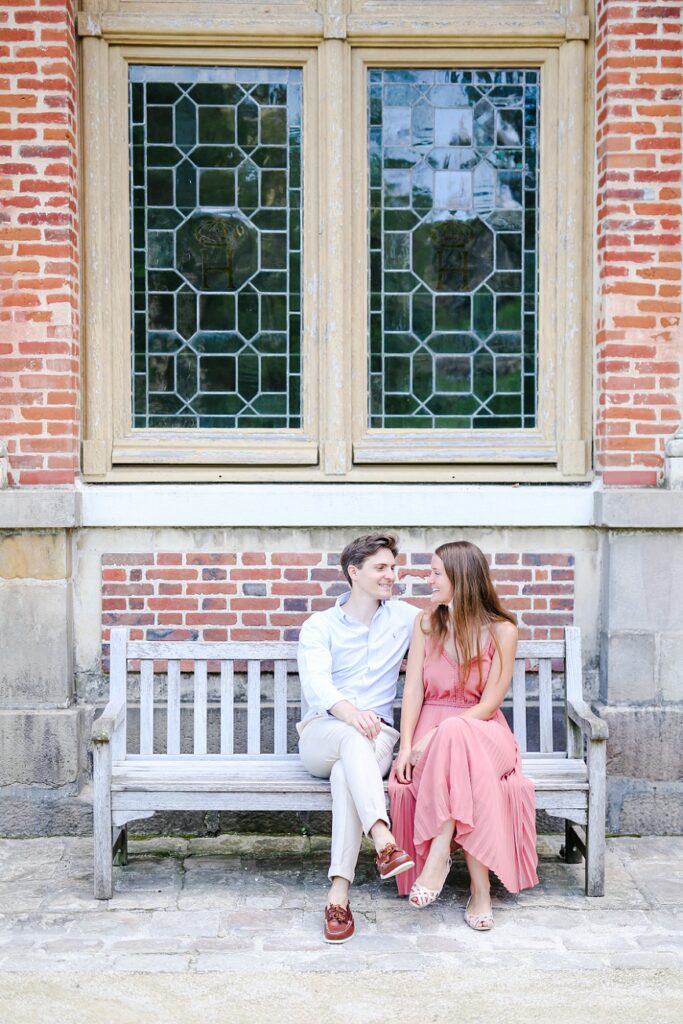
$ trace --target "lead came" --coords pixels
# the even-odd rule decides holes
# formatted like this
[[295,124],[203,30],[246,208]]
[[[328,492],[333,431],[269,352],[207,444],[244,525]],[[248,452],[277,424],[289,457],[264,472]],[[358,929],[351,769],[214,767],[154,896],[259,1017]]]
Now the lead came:
[[537,358],[537,239],[539,70],[535,69],[386,69],[371,69],[368,76],[369,214],[370,259],[369,264],[369,425],[375,428],[530,428],[536,425]]
[[141,428],[297,428],[301,427],[301,69],[294,68],[154,67],[133,65],[130,70],[130,165],[133,317],[133,426]]

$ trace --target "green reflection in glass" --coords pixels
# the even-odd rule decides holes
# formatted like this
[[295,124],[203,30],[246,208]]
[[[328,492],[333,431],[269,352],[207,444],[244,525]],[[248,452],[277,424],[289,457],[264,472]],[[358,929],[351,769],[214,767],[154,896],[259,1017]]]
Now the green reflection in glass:
[[137,428],[301,428],[301,70],[288,68],[180,67],[130,65],[130,137],[133,342],[132,346],[133,422]]
[[535,69],[372,68],[368,70],[369,322],[369,424],[375,428],[516,428],[535,426],[537,362],[537,252],[539,71]]

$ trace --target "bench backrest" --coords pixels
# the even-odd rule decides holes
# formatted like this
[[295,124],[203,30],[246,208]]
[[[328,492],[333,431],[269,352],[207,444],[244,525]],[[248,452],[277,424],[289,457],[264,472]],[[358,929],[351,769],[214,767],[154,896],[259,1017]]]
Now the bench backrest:
[[[209,662],[220,677],[220,754],[230,756],[234,751],[235,689],[235,663],[246,663],[247,754],[261,754],[262,672],[264,663],[273,669],[273,754],[287,754],[288,722],[288,676],[296,667],[296,642],[220,643],[177,641],[128,641],[126,627],[116,627],[111,630],[110,653],[110,688],[112,701],[127,704],[128,661],[139,662],[140,668],[140,756],[154,755],[155,673],[166,676],[166,748],[164,756],[180,754],[181,671],[189,667],[193,675],[193,752],[201,757],[207,755]],[[539,753],[553,753],[553,709],[558,704],[556,675],[553,695],[553,671],[563,663],[565,686],[559,700],[582,700],[580,633],[577,627],[567,627],[563,641],[520,641],[515,662],[511,691],[512,726],[521,751],[527,753],[527,709],[532,703],[538,706]],[[126,717],[112,744],[112,758],[120,760],[126,756]],[[527,673],[527,662],[537,665],[537,672]],[[303,713],[305,709],[303,695],[299,694]]]

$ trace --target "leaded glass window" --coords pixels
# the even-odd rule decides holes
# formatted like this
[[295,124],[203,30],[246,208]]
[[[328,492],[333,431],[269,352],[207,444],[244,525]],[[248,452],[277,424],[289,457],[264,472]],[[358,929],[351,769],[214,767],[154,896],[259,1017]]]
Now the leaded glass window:
[[129,77],[130,173],[132,236],[133,426],[147,428],[295,428],[301,427],[301,68],[268,68],[131,66]]
[[537,364],[537,284],[539,71],[535,69],[373,69],[368,70],[369,138],[369,425],[374,428],[530,428],[536,426]]

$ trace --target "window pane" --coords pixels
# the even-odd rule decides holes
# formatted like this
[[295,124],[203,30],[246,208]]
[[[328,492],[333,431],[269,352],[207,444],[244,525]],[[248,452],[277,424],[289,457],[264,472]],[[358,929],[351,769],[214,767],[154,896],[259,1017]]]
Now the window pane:
[[368,73],[369,215],[369,425],[378,428],[517,428],[535,426],[537,382],[537,248],[539,71],[535,69],[370,69]]
[[133,426],[163,428],[296,428],[301,426],[301,69],[278,68],[168,67],[132,66],[130,72],[130,163],[133,323]]

